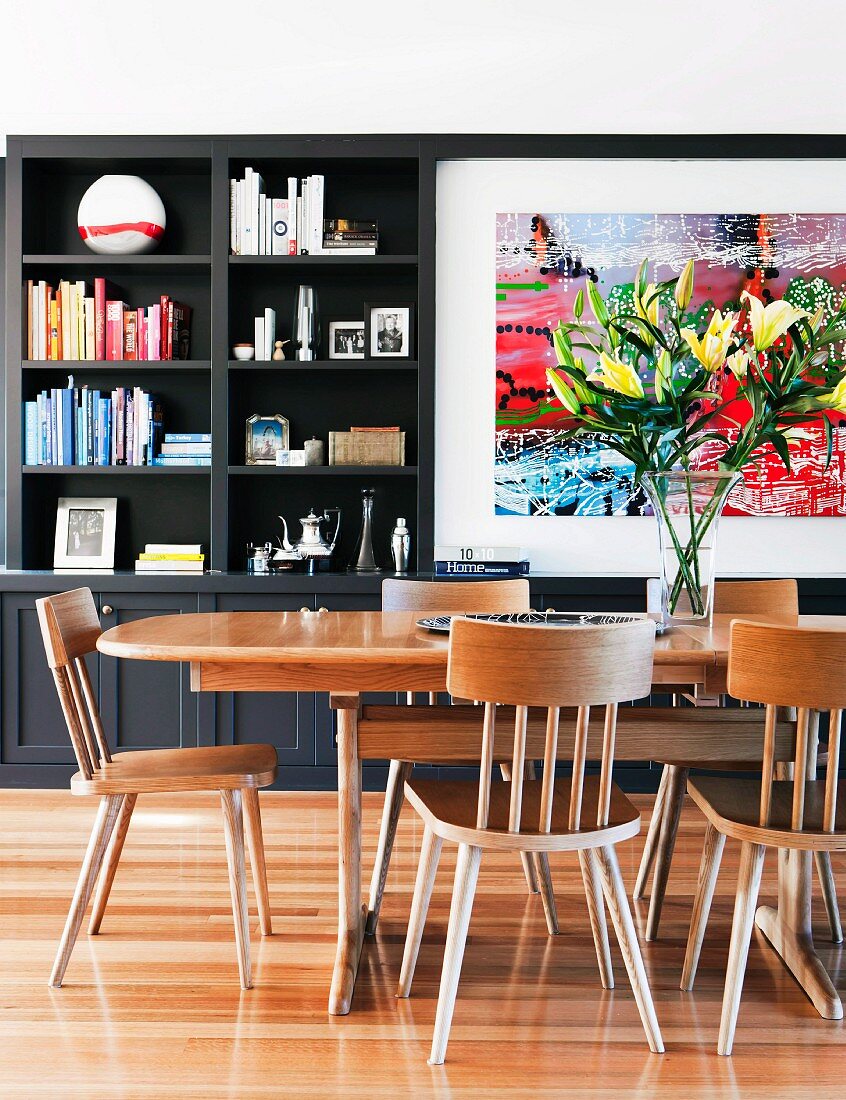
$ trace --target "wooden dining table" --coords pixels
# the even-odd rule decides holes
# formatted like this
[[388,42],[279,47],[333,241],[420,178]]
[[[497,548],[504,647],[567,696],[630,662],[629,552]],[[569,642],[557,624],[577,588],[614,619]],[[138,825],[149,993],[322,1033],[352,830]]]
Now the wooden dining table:
[[[363,692],[446,692],[448,637],[417,626],[417,612],[296,611],[191,614],[145,618],[104,631],[97,644],[100,652],[119,658],[190,663],[191,690],[217,692],[328,692],[337,722],[339,834],[339,922],[337,948],[329,998],[329,1013],[339,1015],[349,1013],[365,935],[367,908],[362,899],[361,761],[393,759],[445,765],[478,759],[481,743],[481,709],[471,706],[361,705]],[[749,708],[631,706],[620,710],[616,759],[708,764],[730,761],[761,765],[763,738],[763,711]],[[811,927],[811,853],[793,853],[798,859],[779,853],[779,899],[777,907],[760,906],[755,920],[823,1017],[842,1019],[842,1003],[814,949]],[[711,626],[678,626],[655,638],[653,686],[685,685],[701,699],[710,699],[725,691],[731,616],[715,616]],[[786,716],[776,724],[776,760],[792,760],[795,726]],[[542,718],[529,717],[526,758],[542,758],[544,731]],[[800,616],[799,625],[846,630],[846,616]],[[602,716],[590,723],[588,758],[599,758]],[[573,742],[564,711],[558,757],[572,758]],[[511,759],[505,740],[495,748],[496,761]],[[816,741],[809,737],[809,750],[816,756]]]

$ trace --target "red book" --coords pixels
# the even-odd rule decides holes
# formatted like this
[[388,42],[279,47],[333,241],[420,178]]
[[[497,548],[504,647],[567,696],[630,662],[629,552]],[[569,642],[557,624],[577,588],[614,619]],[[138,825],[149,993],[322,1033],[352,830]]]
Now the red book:
[[136,355],[139,360],[147,360],[147,338],[145,309],[141,307],[136,310]]
[[170,299],[168,295],[161,295],[160,300],[160,347],[158,359],[165,360],[171,357],[167,353],[167,330],[168,308]]
[[95,304],[95,360],[101,361],[106,359],[106,278],[94,278],[95,288],[94,292]]
[[166,355],[163,357],[169,360],[174,359],[174,304],[173,300],[169,299],[167,305],[167,320],[166,343]]
[[123,360],[124,340],[124,327],[123,322],[124,302],[109,300],[106,304],[106,330],[105,335],[106,339],[105,356],[106,360],[113,361]]
[[125,360],[135,360],[138,358],[137,353],[137,322],[135,310],[127,310],[123,317],[124,335],[123,356]]

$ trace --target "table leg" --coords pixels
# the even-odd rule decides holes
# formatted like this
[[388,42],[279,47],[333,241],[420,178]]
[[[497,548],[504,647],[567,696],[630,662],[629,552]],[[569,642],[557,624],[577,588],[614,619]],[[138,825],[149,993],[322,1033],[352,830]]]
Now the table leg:
[[[794,849],[782,850],[778,852],[779,883],[777,908],[762,905],[756,912],[756,923],[824,1019],[843,1019],[843,1007],[839,996],[814,947],[811,914],[812,880],[812,852]],[[808,775],[815,776],[818,735],[818,714],[812,712],[808,740]]]
[[330,698],[330,706],[337,711],[338,745],[339,869],[339,917],[337,949],[329,1000],[329,1014],[344,1015],[349,1012],[363,943],[367,910],[362,899],[361,870],[361,762],[358,756],[357,732],[359,699],[356,695]]

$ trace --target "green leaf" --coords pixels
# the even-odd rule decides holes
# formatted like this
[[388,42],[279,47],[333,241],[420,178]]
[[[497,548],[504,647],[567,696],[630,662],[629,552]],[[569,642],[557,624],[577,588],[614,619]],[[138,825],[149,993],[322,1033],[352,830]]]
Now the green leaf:
[[789,449],[788,445],[783,435],[776,431],[770,437],[770,441],[784,465],[788,474],[791,472],[791,467]]
[[646,292],[648,281],[648,258],[644,258],[640,265],[636,276],[635,285],[635,292],[638,298],[642,300]]
[[588,280],[587,286],[590,305],[596,319],[601,326],[607,329],[609,321],[609,315],[604,301],[596,285],[592,280]]
[[579,403],[573,391],[567,383],[566,376],[562,377],[559,372],[553,369],[547,369],[546,374],[550,384],[556,396],[563,406],[574,415],[578,415],[580,411]]
[[826,456],[825,469],[828,469],[831,461],[833,449],[833,443],[832,422],[826,415],[822,417],[826,438]]
[[572,345],[569,337],[560,324],[554,331],[553,336],[553,340],[554,348],[559,365],[566,367],[571,367],[574,363],[574,358],[572,352]]

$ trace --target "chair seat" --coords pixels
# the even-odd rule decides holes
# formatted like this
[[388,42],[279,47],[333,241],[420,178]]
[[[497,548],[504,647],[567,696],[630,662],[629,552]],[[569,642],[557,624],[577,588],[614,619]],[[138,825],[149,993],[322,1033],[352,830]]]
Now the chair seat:
[[276,777],[277,755],[274,746],[262,744],[136,751],[117,754],[88,780],[79,771],[71,778],[71,789],[74,794],[103,794],[171,792],[190,790],[257,788],[268,786]]
[[520,833],[508,830],[511,783],[492,782],[488,828],[476,828],[477,801],[479,786],[476,780],[427,780],[413,778],[405,783],[406,796],[424,821],[438,836],[454,842],[495,849],[517,851],[559,851],[611,845],[634,836],[640,831],[640,813],[616,785],[612,783],[609,824],[601,828],[596,827],[599,787],[599,777],[585,777],[581,816],[582,828],[569,830],[570,779],[555,780],[551,833],[539,833],[538,828],[542,782],[529,780],[524,782]]
[[755,779],[696,777],[688,781],[688,792],[712,824],[723,834],[744,841],[786,848],[821,850],[846,850],[846,806],[844,800],[846,781],[838,781],[838,798],[834,834],[822,830],[825,781],[813,781],[805,783],[804,827],[800,832],[791,829],[793,789],[793,781],[775,781],[772,787],[770,823],[766,828],[759,825],[761,782]]

